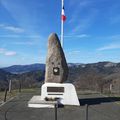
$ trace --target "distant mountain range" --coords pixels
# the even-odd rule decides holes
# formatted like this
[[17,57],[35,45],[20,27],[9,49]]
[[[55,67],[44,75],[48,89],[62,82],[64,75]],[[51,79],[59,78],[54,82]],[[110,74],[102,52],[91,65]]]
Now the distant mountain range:
[[4,71],[9,72],[15,74],[19,74],[28,72],[40,70],[44,71],[45,69],[45,64],[31,64],[29,65],[15,65],[8,67],[2,68]]
[[[40,70],[45,70],[45,64],[41,64],[37,63],[36,64],[24,65],[15,65],[7,67],[1,68],[2,69],[8,72],[15,73],[22,73],[31,71]],[[71,67],[77,67],[82,66],[80,67],[90,66],[94,66],[98,67],[96,66],[107,67],[113,67],[120,66],[120,63],[106,62],[99,62],[97,63],[91,63],[87,64],[79,63],[68,63],[68,66]]]
[[[103,91],[103,89],[108,91],[110,89],[110,85],[112,84],[114,89],[114,91],[119,91],[120,93],[120,63],[106,62],[100,62],[96,63],[83,64],[79,63],[70,63],[68,64],[69,68],[69,73],[68,80],[65,81],[68,82],[72,83],[79,89],[89,89]],[[36,82],[40,82],[44,80],[45,70],[45,64],[34,64],[30,65],[16,65],[0,69],[0,81],[8,81],[11,79],[13,79],[15,81],[22,80],[25,85],[24,85],[25,87],[39,84]],[[19,83],[14,83],[17,84]],[[1,86],[1,82],[0,84]]]
[[110,85],[112,85],[112,90],[117,91],[119,91],[120,94],[120,63],[104,62],[97,62],[99,63],[82,64],[76,67],[70,67],[69,72],[69,76],[68,81],[74,84],[75,84],[76,87],[80,89],[89,89],[96,90],[96,89],[101,91],[105,90],[103,91],[109,91],[110,89]]
[[[19,74],[28,72],[40,70],[44,71],[45,69],[45,64],[41,64],[35,63],[37,64],[23,65],[15,65],[3,68],[0,68],[3,70],[7,72],[9,72],[15,74]],[[71,67],[77,67],[81,65],[85,65],[84,64],[78,63],[68,63],[68,66]]]
[[8,76],[12,74],[1,69],[0,70],[0,80],[1,80],[7,79],[7,75]]

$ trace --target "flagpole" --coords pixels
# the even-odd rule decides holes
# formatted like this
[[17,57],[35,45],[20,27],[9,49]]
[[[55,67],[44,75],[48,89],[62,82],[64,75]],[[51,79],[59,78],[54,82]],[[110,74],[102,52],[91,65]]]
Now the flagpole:
[[[61,45],[63,49],[64,46],[64,22],[61,18]],[[62,6],[61,13],[64,5],[64,0],[61,0],[61,4]]]

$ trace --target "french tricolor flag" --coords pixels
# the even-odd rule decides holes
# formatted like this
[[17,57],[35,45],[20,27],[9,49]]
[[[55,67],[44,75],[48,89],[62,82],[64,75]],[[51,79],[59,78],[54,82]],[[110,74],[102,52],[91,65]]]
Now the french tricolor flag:
[[66,18],[64,10],[64,7],[63,5],[62,9],[61,18],[63,22],[64,20],[65,22]]

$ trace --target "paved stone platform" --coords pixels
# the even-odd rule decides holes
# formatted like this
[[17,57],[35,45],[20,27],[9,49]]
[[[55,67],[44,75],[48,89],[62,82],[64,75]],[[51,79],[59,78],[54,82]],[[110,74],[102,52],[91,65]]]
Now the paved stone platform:
[[[79,95],[81,106],[79,107],[71,106],[67,106],[60,108],[58,108],[58,120],[86,120],[86,117],[88,117],[88,120],[120,120],[120,98],[114,97],[104,97],[103,95],[95,94],[90,94],[88,95]],[[54,109],[48,108],[50,109],[43,108],[45,109],[29,108],[28,105],[29,104],[27,104],[30,99],[34,94],[21,94],[16,97],[2,106],[0,108],[0,120],[54,120]]]

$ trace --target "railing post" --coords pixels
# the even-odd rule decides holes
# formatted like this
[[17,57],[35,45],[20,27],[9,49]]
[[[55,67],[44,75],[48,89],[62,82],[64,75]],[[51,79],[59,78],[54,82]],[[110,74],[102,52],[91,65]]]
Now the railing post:
[[85,114],[86,119],[84,120],[88,120],[88,104],[86,104],[86,116]]
[[57,107],[58,107],[56,103],[55,105],[55,120],[57,120]]
[[7,93],[8,89],[5,89],[5,91],[4,102],[6,102]]

